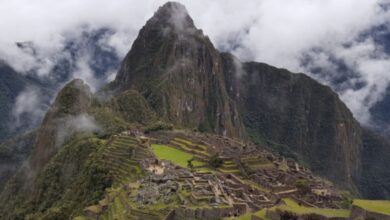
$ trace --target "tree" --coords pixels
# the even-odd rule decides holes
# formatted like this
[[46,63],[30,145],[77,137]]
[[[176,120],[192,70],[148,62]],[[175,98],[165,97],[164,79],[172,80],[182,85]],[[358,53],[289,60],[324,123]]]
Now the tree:
[[192,161],[195,159],[193,158],[189,159],[187,162],[187,166],[188,168],[193,169],[194,167]]
[[215,168],[215,169],[220,167],[222,166],[224,161],[222,160],[224,159],[220,158],[218,154],[214,154],[214,155],[210,157],[209,164],[211,167]]

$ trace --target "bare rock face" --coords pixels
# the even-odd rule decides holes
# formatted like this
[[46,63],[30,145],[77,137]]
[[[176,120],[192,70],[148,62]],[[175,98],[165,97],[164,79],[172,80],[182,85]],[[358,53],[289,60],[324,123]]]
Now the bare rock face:
[[71,116],[76,116],[87,112],[88,109],[92,102],[92,94],[88,85],[86,85],[81,79],[75,79],[66,85],[59,93],[54,103],[50,109],[46,114],[41,126],[38,131],[33,150],[30,160],[30,164],[34,171],[39,171],[50,159],[57,151],[62,144],[63,140],[59,133],[70,120],[72,120]]
[[138,90],[146,99],[158,115],[180,126],[237,137],[243,137],[244,131],[235,103],[230,98],[227,93],[221,64],[222,62],[219,52],[213,46],[208,37],[204,36],[201,30],[197,30],[183,5],[177,3],[167,3],[159,9],[141,30],[130,51],[125,58],[113,86],[120,92],[129,89]]
[[277,68],[261,63],[241,63],[235,58],[228,54],[224,54],[225,79],[228,86],[230,95],[239,104],[244,124],[249,134],[255,142],[270,145],[276,145],[275,148],[286,153],[290,150],[292,155],[308,163],[313,170],[347,187],[352,187],[357,179],[360,164],[361,130],[359,123],[354,119],[352,114],[346,106],[330,88],[322,85],[303,74],[294,74],[286,70]]

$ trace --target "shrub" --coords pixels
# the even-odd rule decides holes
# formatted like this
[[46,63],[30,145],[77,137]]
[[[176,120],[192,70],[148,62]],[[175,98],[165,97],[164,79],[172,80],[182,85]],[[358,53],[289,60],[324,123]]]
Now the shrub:
[[218,168],[222,166],[224,161],[223,161],[222,157],[221,159],[218,154],[214,154],[214,155],[210,157],[209,164],[210,166],[214,168]]

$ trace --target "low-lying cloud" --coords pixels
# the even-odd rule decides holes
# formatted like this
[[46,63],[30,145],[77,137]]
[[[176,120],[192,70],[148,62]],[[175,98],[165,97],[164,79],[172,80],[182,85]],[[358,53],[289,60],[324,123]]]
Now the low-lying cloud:
[[44,96],[40,90],[36,88],[32,87],[27,87],[17,96],[12,112],[13,122],[15,122],[11,125],[11,129],[16,129],[21,126],[28,126],[25,124],[35,125],[41,121],[44,114],[47,109],[47,105],[45,105],[46,101],[44,100]]
[[[295,72],[305,72],[335,89],[360,121],[366,124],[370,123],[370,107],[380,100],[390,82],[388,71],[390,66],[389,56],[381,44],[375,41],[371,33],[377,26],[389,32],[390,13],[388,9],[390,0],[293,0],[289,1],[279,0],[248,0],[244,2],[232,0],[200,0],[194,1],[182,0],[197,26],[207,34],[219,50],[231,52],[244,61],[253,60],[289,69]],[[146,21],[165,1],[147,0],[143,1],[127,0],[108,1],[100,0],[70,0],[61,2],[48,0],[33,1],[29,0],[4,1],[0,10],[0,27],[3,31],[0,37],[0,58],[5,60],[17,70],[27,73],[34,69],[41,76],[47,76],[60,58],[67,55],[62,53],[69,37],[74,37],[85,30],[96,30],[107,27],[112,32],[99,39],[98,44],[101,48],[114,51],[119,58],[123,58],[129,49],[139,30]],[[93,67],[93,61],[88,51],[78,58],[73,75],[84,79],[95,88],[100,87],[103,81],[95,78]],[[23,50],[16,46],[14,42],[33,42],[35,50]],[[115,76],[116,69],[110,69],[105,74],[105,81],[112,80]],[[353,75],[342,82],[335,83],[346,71]],[[340,63],[345,67],[340,70]]]
[[87,114],[79,114],[81,115],[73,116],[69,116],[64,119],[60,120],[65,122],[63,124],[58,130],[56,140],[56,146],[59,147],[64,143],[66,142],[66,140],[74,134],[82,132],[86,133],[90,133],[99,132],[101,129],[94,118],[94,117],[91,116]]

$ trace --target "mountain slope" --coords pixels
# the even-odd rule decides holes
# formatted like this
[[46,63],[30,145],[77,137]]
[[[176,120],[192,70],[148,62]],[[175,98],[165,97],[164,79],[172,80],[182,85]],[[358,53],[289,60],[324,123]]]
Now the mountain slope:
[[310,165],[313,170],[347,187],[353,186],[358,174],[361,143],[361,131],[360,126],[346,106],[330,88],[322,85],[303,74],[294,74],[282,69],[278,69],[268,65],[259,63],[241,63],[229,54],[225,54],[224,64],[227,83],[231,89],[230,94],[237,102],[244,120],[244,124],[253,140],[258,143],[268,145],[273,142],[277,144],[274,148],[280,151],[289,151],[302,161]]
[[75,128],[74,123],[83,123],[79,117],[77,121],[72,123],[73,117],[77,117],[83,113],[86,113],[92,102],[92,94],[89,87],[82,80],[76,79],[67,84],[58,95],[52,106],[46,114],[41,126],[37,132],[37,137],[35,141],[34,148],[30,160],[30,164],[33,170],[38,171],[46,164],[64,142],[66,137],[70,137],[73,132],[77,132],[77,125]]
[[184,6],[174,3],[167,3],[157,11],[141,30],[130,51],[125,58],[112,87],[119,92],[129,89],[137,90],[145,97],[153,109],[162,117],[178,125],[204,131],[209,131],[236,137],[244,137],[244,130],[235,104],[227,95],[221,63],[221,57],[210,41],[200,30],[196,29]]
[[12,137],[16,134],[24,132],[32,128],[31,122],[31,118],[27,117],[22,118],[17,122],[14,114],[12,113],[16,110],[15,107],[15,103],[18,96],[23,91],[27,88],[42,88],[41,84],[33,79],[28,78],[28,77],[18,73],[5,63],[0,62],[0,122],[0,142]]
[[362,130],[363,132],[362,138],[363,144],[361,155],[361,171],[359,176],[360,190],[363,196],[370,199],[390,199],[390,170],[388,169],[390,165],[390,146],[389,142],[379,135],[370,130],[366,128]]

